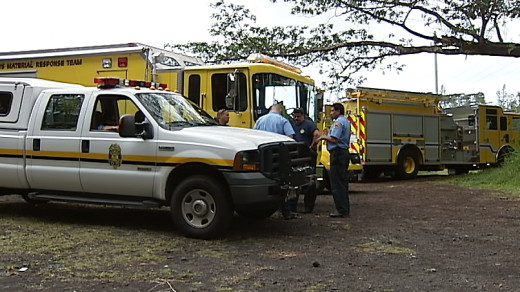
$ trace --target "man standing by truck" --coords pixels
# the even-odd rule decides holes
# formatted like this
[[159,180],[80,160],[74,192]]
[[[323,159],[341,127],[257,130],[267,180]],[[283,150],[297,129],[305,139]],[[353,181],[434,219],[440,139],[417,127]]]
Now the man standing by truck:
[[282,115],[282,106],[279,104],[275,104],[270,107],[269,113],[259,118],[255,124],[254,129],[266,131],[275,133],[287,136],[293,138],[295,134],[290,122]]
[[[320,134],[314,122],[305,116],[305,112],[303,108],[298,108],[293,111],[294,120],[292,124],[295,134],[294,139],[298,142],[304,142],[311,151],[311,158],[314,166],[316,163],[317,155],[316,150],[314,147],[316,144],[315,140],[319,138]],[[303,213],[311,213],[314,208],[316,197],[316,188],[315,184],[311,184],[311,185],[304,187],[304,208]],[[291,211],[296,211],[298,196],[289,202]]]
[[329,131],[329,135],[323,135],[317,139],[327,141],[327,150],[329,151],[331,158],[331,162],[330,166],[332,194],[335,202],[336,211],[330,214],[330,217],[336,218],[340,218],[349,216],[350,210],[348,191],[348,179],[346,171],[350,160],[349,157],[350,135],[350,122],[344,117],[344,106],[340,103],[334,103],[331,109],[331,116],[334,121]]
[[[270,107],[269,113],[259,118],[256,123],[254,129],[266,131],[275,133],[287,136],[293,138],[295,134],[290,122],[286,118],[282,116],[282,106],[279,104],[275,104]],[[292,206],[291,203],[295,198],[286,198],[286,200],[283,204],[281,208],[282,214],[285,220],[294,219],[298,217],[291,209]]]

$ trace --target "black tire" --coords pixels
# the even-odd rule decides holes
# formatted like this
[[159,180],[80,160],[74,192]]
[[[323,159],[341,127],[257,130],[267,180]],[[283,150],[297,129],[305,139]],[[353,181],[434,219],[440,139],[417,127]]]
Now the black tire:
[[503,148],[499,153],[497,157],[497,161],[496,166],[501,167],[504,165],[506,159],[508,159],[508,156],[515,150],[505,147],[507,148]]
[[399,155],[397,160],[397,164],[395,174],[396,178],[401,179],[412,179],[416,177],[419,169],[419,160],[416,154],[412,151],[408,149],[403,149]]
[[237,214],[242,217],[253,220],[262,220],[267,218],[274,214],[278,209],[278,207],[272,207],[274,208],[258,209],[253,209],[245,211],[237,211]]
[[190,177],[184,180],[175,188],[170,201],[170,210],[173,221],[176,226],[186,236],[195,238],[208,239],[219,237],[229,230],[232,222],[233,210],[231,201],[223,186],[212,178],[201,175]]

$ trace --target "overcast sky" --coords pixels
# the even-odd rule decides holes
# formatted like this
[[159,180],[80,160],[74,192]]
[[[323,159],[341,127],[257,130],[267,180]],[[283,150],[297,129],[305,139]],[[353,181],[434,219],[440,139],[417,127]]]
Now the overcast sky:
[[[159,47],[167,43],[182,43],[190,41],[211,41],[208,31],[211,22],[210,15],[215,11],[208,6],[215,0],[176,1],[172,0],[152,0],[136,3],[129,1],[89,0],[64,1],[54,0],[17,0],[19,1],[3,1],[2,16],[3,30],[0,45],[0,52],[27,50],[137,42]],[[468,93],[485,92],[487,102],[496,103],[496,93],[505,83],[508,93],[520,92],[520,60],[513,58],[470,56],[446,56],[438,55],[438,69],[439,87],[443,85],[448,93]],[[429,53],[406,57],[398,57],[397,61],[407,65],[402,73],[375,71],[365,76],[369,79],[362,86],[425,92],[435,92],[434,56]],[[296,17],[288,15],[290,6],[283,4],[273,4],[267,0],[226,0],[230,2],[245,5],[257,15],[257,23],[263,25],[312,24],[312,19],[300,16]],[[308,74],[318,82],[322,80],[315,69],[304,69],[304,73]],[[509,36],[515,40],[520,40],[520,28],[516,31],[509,31]]]

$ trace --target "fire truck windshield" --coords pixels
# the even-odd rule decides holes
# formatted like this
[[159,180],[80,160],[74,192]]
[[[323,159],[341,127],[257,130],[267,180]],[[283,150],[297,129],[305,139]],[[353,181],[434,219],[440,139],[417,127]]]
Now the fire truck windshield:
[[276,103],[283,103],[284,107],[290,113],[292,109],[299,108],[303,108],[311,119],[315,120],[317,116],[316,107],[316,89],[314,85],[295,80],[288,77],[272,73],[261,73],[253,75],[254,88],[253,93],[255,105],[255,119],[264,114],[267,113],[270,106]]

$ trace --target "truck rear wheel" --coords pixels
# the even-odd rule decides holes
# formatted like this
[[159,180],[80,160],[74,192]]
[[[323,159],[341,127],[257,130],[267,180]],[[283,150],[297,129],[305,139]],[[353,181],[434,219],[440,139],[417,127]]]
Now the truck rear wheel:
[[416,177],[419,169],[419,161],[417,157],[414,152],[408,149],[403,149],[399,155],[397,160],[396,173],[396,177],[400,179],[411,179]]
[[170,205],[171,216],[175,225],[179,228],[182,233],[189,237],[208,239],[218,237],[228,230],[231,224],[233,215],[233,210],[231,202],[222,185],[212,178],[204,176],[194,176],[186,179],[179,184],[175,189],[171,198]]

